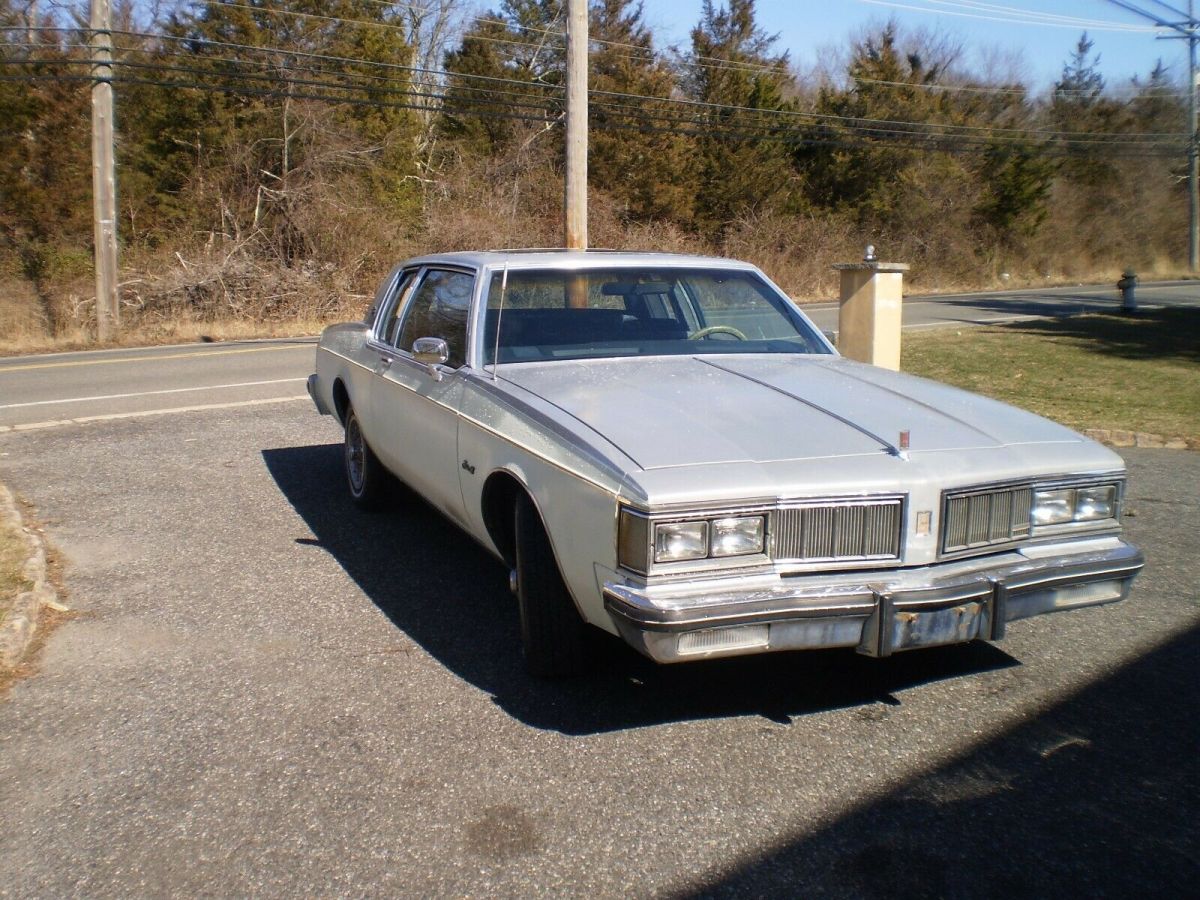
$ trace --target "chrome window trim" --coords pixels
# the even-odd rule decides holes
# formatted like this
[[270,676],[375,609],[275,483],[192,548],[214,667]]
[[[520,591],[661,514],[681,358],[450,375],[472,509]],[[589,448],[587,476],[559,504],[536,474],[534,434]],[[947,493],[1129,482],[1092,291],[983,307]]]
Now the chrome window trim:
[[[378,306],[374,320],[370,325],[367,344],[377,344],[385,348],[393,349],[391,345],[381,336],[380,332],[390,318],[392,313],[399,306],[406,303],[412,292],[413,287],[418,283],[423,275],[423,267],[419,266],[397,267],[390,280],[382,302]],[[396,291],[409,273],[413,276],[403,291]]]
[[[427,371],[427,366],[415,362],[411,350],[389,343],[379,335],[379,329],[399,303],[405,307],[400,316],[400,331],[403,331],[404,321],[410,313],[408,307],[417,290],[431,271],[448,271],[466,275],[475,279],[477,272],[467,266],[427,264],[403,269],[398,274],[398,278],[403,278],[403,274],[415,270],[415,275],[400,296],[381,305],[375,324],[372,328],[366,342],[367,347],[378,352],[392,354],[395,361],[410,361],[419,366],[423,371]],[[471,318],[468,310],[466,342],[463,365],[456,367],[442,364],[437,368],[447,374],[470,368],[469,350],[471,343]]]

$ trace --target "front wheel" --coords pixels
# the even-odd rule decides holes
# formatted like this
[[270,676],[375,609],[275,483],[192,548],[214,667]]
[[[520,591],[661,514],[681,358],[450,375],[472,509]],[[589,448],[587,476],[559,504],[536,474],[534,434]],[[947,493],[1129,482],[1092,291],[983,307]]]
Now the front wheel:
[[523,651],[527,669],[536,676],[547,678],[565,677],[583,672],[589,664],[587,626],[577,611],[557,565],[548,536],[534,504],[527,496],[521,496],[516,504],[515,519],[517,589]]
[[387,472],[366,442],[354,409],[350,407],[347,411],[345,423],[344,460],[348,488],[353,503],[366,510],[380,510],[387,500]]

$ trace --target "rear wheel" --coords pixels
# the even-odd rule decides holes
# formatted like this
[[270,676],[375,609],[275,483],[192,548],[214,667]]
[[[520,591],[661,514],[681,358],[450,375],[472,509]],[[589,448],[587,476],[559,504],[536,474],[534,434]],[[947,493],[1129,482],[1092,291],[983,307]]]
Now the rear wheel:
[[587,627],[577,611],[556,563],[548,536],[535,506],[526,495],[517,499],[515,511],[517,593],[520,612],[522,644],[526,666],[533,675],[548,678],[564,677],[581,673],[590,664]]
[[366,442],[353,407],[349,407],[346,412],[345,425],[344,459],[347,482],[350,495],[355,504],[366,510],[378,510],[384,506],[387,498],[388,477],[386,471]]

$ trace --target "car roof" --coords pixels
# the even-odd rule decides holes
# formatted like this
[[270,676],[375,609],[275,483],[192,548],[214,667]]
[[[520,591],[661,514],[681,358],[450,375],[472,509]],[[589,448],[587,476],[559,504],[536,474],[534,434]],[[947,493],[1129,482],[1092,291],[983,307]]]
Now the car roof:
[[510,268],[551,268],[574,269],[620,267],[691,267],[742,269],[753,270],[753,264],[727,258],[646,251],[535,249],[523,249],[466,251],[433,254],[410,259],[403,265],[453,265],[477,268],[499,268],[506,265]]

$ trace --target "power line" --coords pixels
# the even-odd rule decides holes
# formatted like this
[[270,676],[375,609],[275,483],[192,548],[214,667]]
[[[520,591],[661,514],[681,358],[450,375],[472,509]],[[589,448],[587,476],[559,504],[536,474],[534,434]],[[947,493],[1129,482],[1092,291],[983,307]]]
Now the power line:
[[[1145,33],[1154,31],[1151,27],[1137,26],[1105,20],[1073,19],[1065,16],[1059,21],[1041,17],[1049,14],[1009,7],[996,7],[990,12],[981,5],[962,3],[952,3],[947,0],[927,0],[927,2],[948,6],[958,7],[967,11],[934,8],[889,0],[858,0],[866,4],[931,14],[1015,24],[1102,31]],[[1005,14],[1002,10],[1010,10],[1011,14]]]
[[[1117,143],[1132,144],[1152,142],[1160,138],[1171,139],[1181,137],[1175,133],[1070,131],[913,121],[842,115],[799,110],[772,110],[678,98],[665,98],[621,92],[592,91],[592,95],[598,98],[692,108],[721,116],[739,114],[793,121],[802,125],[824,122],[847,127],[868,134],[954,134],[979,137],[991,143],[1049,139],[1072,141],[1076,143]],[[426,94],[425,99],[460,102],[487,102],[480,92],[520,97],[524,101],[530,100],[529,89],[544,87],[536,83],[488,77],[487,81],[523,88],[521,92],[467,86],[459,89],[473,92],[474,96]],[[339,90],[386,90],[357,85],[342,85],[325,82],[308,82],[288,76],[291,82]],[[175,67],[176,71],[220,77],[248,78],[237,73],[222,73],[191,67]],[[312,73],[344,79],[356,78],[359,73],[311,69]],[[296,54],[279,48],[232,45],[262,53]],[[117,64],[145,68],[170,68],[161,64],[121,61]],[[7,61],[15,65],[52,65],[50,61],[23,59]],[[352,63],[356,60],[312,54],[298,54],[302,56],[320,56],[324,59]],[[438,70],[423,70],[454,79],[459,74]],[[517,104],[525,108],[547,109],[546,104]],[[86,65],[87,59],[63,62],[68,65]],[[259,80],[268,80],[273,76],[254,76]],[[399,67],[407,72],[412,67]],[[382,63],[390,68],[396,64]]]
[[[601,129],[675,133],[697,137],[712,136],[733,139],[778,140],[791,145],[827,145],[862,148],[867,142],[957,152],[964,152],[1019,142],[1005,138],[970,137],[929,131],[850,127],[843,134],[825,125],[814,130],[798,125],[790,129],[775,122],[723,121],[704,116],[687,118],[671,112],[654,113],[640,109],[616,109],[617,114],[633,118],[635,122],[605,120],[597,123]],[[309,82],[306,87],[341,91],[336,94],[296,91],[289,86],[266,89],[228,83],[216,85],[207,82],[140,78],[117,75],[113,82],[169,88],[192,89],[226,94],[351,104],[384,108],[423,109],[422,105],[407,100],[349,97],[345,92],[348,87]],[[447,116],[510,119],[547,123],[555,120],[555,110],[531,106],[526,108],[540,110],[543,115],[510,112],[513,104],[480,98],[453,98],[410,91],[392,95],[422,100],[435,99],[450,100],[466,109],[445,109]],[[1161,156],[1153,150],[1170,145],[1159,141],[1064,140],[1061,154],[1053,149],[1049,155],[1069,155],[1069,150],[1101,145],[1117,155]],[[54,76],[5,76],[4,81],[53,80]],[[89,82],[88,76],[56,76],[61,80]],[[614,112],[603,103],[598,108],[603,112]]]

